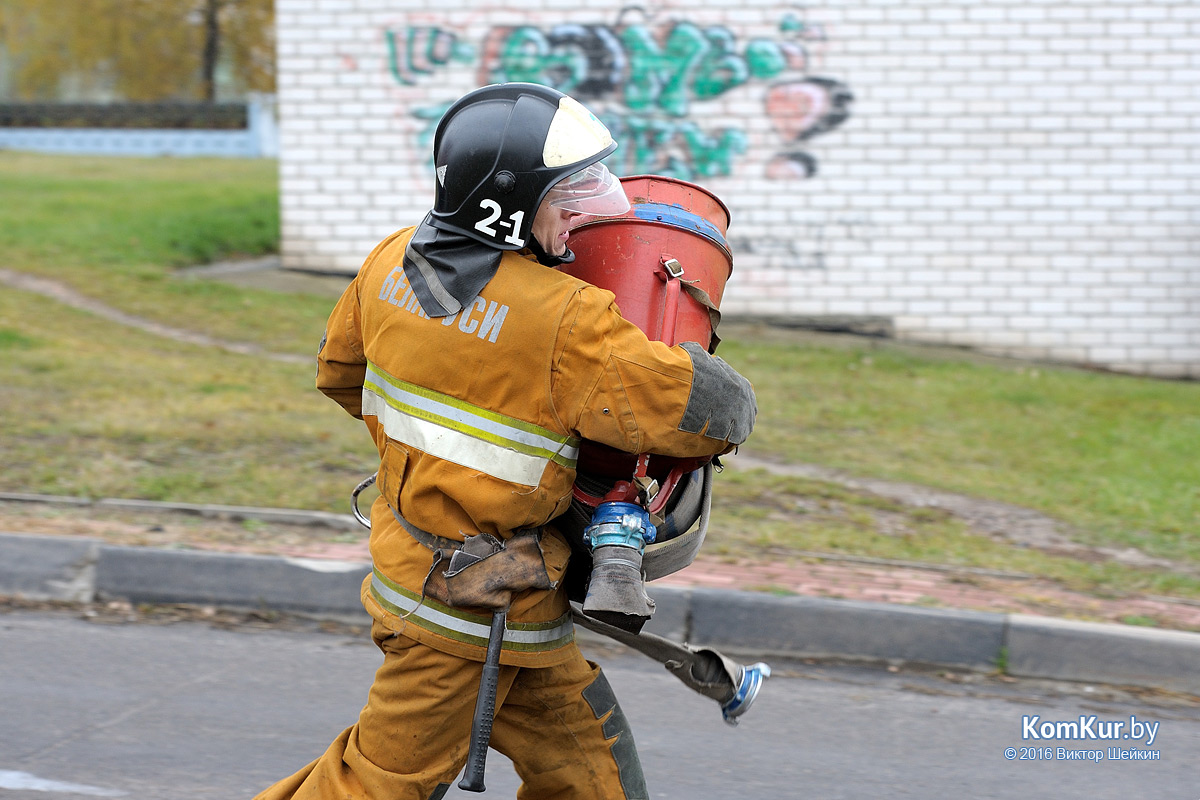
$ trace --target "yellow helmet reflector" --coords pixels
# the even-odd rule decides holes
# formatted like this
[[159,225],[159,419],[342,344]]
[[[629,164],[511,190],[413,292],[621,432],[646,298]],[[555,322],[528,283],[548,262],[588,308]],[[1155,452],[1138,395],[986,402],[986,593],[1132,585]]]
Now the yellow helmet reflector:
[[559,106],[551,122],[543,150],[543,163],[548,167],[564,166],[580,162],[600,152],[614,142],[611,134],[595,115],[580,103],[569,96],[560,98]]

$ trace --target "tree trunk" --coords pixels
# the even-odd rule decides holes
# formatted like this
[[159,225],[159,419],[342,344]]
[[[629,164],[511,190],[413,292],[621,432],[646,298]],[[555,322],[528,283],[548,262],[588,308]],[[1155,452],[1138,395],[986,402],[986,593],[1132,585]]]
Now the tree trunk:
[[215,102],[215,74],[219,50],[220,30],[218,14],[220,0],[205,0],[204,11],[204,45],[202,57],[202,88],[203,100],[210,103]]

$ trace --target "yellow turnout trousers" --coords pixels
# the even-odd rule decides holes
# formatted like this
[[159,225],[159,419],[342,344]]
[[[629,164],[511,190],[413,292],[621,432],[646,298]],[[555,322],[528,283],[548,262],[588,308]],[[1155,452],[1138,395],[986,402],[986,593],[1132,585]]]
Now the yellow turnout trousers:
[[[435,800],[442,797],[465,765],[482,663],[446,654],[375,624],[373,634],[385,657],[357,723],[342,733],[319,759],[259,794],[255,800],[353,800]],[[491,747],[511,759],[522,782],[517,800],[647,800],[648,795],[631,731],[612,691],[598,666],[584,659],[575,645],[573,655],[564,663],[549,667],[501,667]]]

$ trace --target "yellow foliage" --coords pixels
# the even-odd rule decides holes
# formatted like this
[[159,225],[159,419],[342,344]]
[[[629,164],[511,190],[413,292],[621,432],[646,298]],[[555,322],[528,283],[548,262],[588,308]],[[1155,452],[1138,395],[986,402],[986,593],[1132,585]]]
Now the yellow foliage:
[[65,94],[133,101],[205,100],[206,81],[204,55],[209,28],[205,22],[210,7],[216,11],[217,70],[235,90],[274,92],[274,0],[12,0],[0,0],[0,45],[8,54],[15,100],[58,100]]

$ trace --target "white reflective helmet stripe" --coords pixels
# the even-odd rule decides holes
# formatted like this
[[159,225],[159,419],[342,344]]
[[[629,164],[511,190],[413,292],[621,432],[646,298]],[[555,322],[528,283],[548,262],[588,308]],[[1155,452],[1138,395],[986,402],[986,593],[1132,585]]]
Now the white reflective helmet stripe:
[[[490,617],[473,614],[447,606],[427,596],[423,598],[391,581],[376,568],[373,572],[370,590],[373,597],[388,612],[401,616],[427,630],[457,641],[482,647],[487,645],[490,632]],[[574,639],[574,626],[569,612],[557,619],[541,623],[507,623],[502,646],[504,650],[526,652],[558,649]]]
[[560,99],[559,105],[550,124],[543,150],[543,163],[548,167],[558,167],[577,163],[596,155],[613,143],[613,139],[609,131],[592,112],[571,97],[565,96]]
[[553,462],[567,469],[576,469],[579,439],[560,435],[539,426],[478,407],[452,397],[394,378],[374,364],[368,363],[363,389],[363,414],[377,417],[389,437],[434,456],[484,473],[496,478],[527,486],[538,486],[549,462]]

